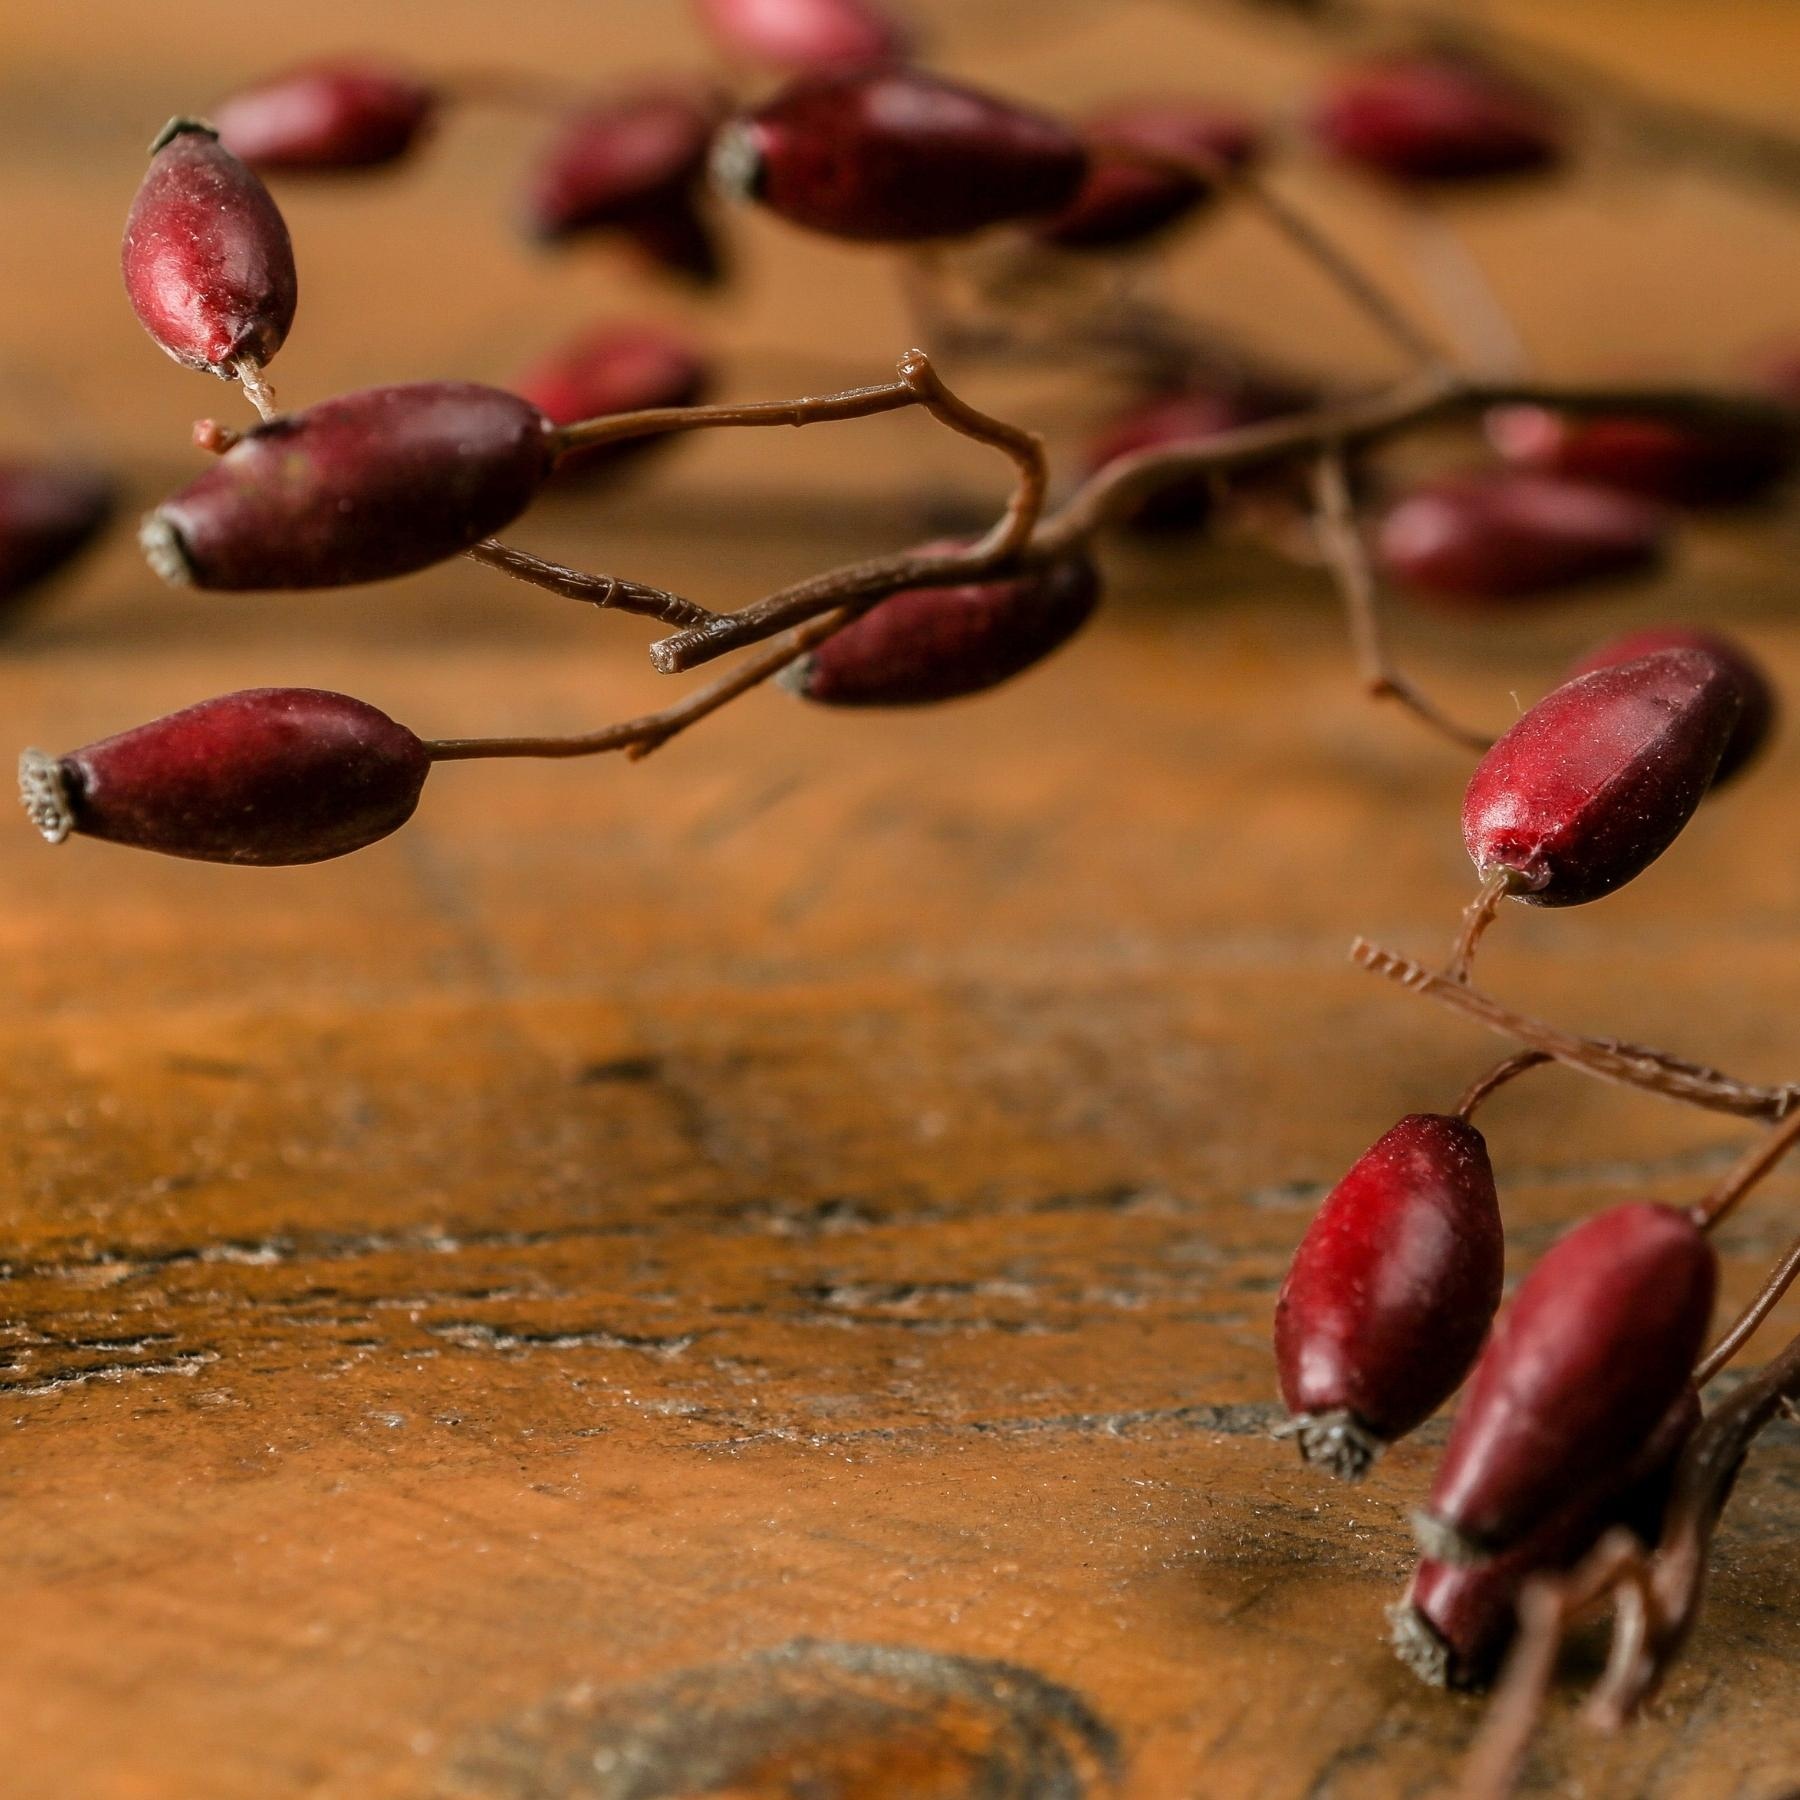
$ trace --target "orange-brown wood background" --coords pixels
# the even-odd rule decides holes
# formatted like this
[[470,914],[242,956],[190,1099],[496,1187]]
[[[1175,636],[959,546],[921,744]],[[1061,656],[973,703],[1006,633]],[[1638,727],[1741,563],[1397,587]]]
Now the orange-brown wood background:
[[[15,821],[0,859],[0,1785],[8,1800],[222,1800],[222,1796],[1101,1795],[1377,1800],[1436,1791],[1474,1728],[1475,1704],[1419,1689],[1382,1644],[1434,1433],[1349,1490],[1323,1485],[1271,1439],[1270,1303],[1288,1254],[1322,1188],[1401,1111],[1445,1104],[1495,1047],[1347,968],[1352,932],[1436,953],[1470,887],[1455,822],[1464,762],[1356,696],[1326,590],[1250,551],[1113,549],[1105,620],[1053,665],[986,701],[914,716],[829,718],[759,695],[644,764],[446,767],[406,833],[345,863],[279,874],[188,866],[78,842],[52,855]],[[183,478],[187,421],[242,403],[156,354],[118,292],[117,232],[155,126],[277,63],[345,45],[600,80],[699,53],[675,0],[251,4],[212,0],[11,0],[0,19],[0,425],[7,448],[82,445],[122,469],[135,507]],[[473,113],[394,179],[281,189],[302,266],[301,318],[274,375],[292,403],[374,380],[454,374],[493,379],[596,314],[678,313],[722,348],[729,392],[767,395],[881,372],[909,335],[882,259],[743,221],[740,281],[720,307],[666,295],[603,253],[542,261],[511,236],[508,195],[537,128]],[[357,693],[432,736],[587,726],[654,700],[640,630],[461,567],[343,596],[204,597],[162,589],[123,532],[0,646],[5,742],[63,748],[232,686],[301,681]],[[1507,918],[1484,956],[1487,983],[1535,1010],[1779,1079],[1800,1071],[1800,737],[1793,733],[1645,879],[1587,913]],[[1800,327],[1796,217],[1698,179],[1613,170],[1572,190],[1470,207],[1459,219],[1548,370],[1720,375],[1769,332]],[[996,470],[908,418],[684,448],[628,493],[551,501],[511,535],[533,548],[733,605],[811,569],[918,537],[929,492],[998,493]],[[1771,1800],[1800,1779],[1800,1434],[1778,1427],[1753,1462],[1720,1543],[1707,1619],[1657,1715],[1613,1742],[1584,1731],[1564,1690],[1527,1776],[1537,1794]],[[1405,615],[1404,653],[1463,713],[1502,723],[1591,637],[1653,615],[1727,620],[1800,686],[1794,520],[1697,526],[1659,587],[1495,620]],[[946,62],[1052,103],[1171,83],[1291,106],[1318,62],[1301,39],[1223,25],[1202,6],[942,3]],[[1689,1197],[1744,1139],[1732,1124],[1546,1072],[1491,1106],[1516,1268],[1584,1209],[1632,1196]],[[1793,122],[1800,14],[1782,0],[1545,0],[1504,13],[1668,89]],[[1219,220],[1176,259],[1174,297],[1307,362],[1373,372],[1380,346],[1249,220]],[[1791,1232],[1800,1182],[1781,1176],[1725,1235],[1733,1301]],[[1292,186],[1400,272],[1406,231],[1342,178],[1302,172]],[[1082,387],[1006,396],[1067,439]]]

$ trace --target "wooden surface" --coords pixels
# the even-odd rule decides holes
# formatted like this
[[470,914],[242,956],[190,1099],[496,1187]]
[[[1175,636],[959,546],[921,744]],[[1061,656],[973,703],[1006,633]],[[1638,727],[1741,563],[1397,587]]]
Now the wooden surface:
[[[1360,1491],[1325,1486],[1271,1440],[1270,1302],[1321,1188],[1402,1111],[1446,1104],[1495,1047],[1346,967],[1352,932],[1435,952],[1470,886],[1455,827],[1463,764],[1355,697],[1323,591],[1250,553],[1116,550],[1105,620],[1055,664],[989,701],[911,717],[830,718],[761,696],[644,764],[441,769],[412,828],[367,855],[279,874],[188,866],[80,843],[51,855],[15,820],[0,851],[0,1507],[0,1788],[10,1800],[223,1800],[228,1797],[1085,1796],[1380,1800],[1435,1791],[1474,1727],[1474,1705],[1419,1689],[1381,1642],[1437,1432],[1395,1453]],[[113,2],[9,7],[0,23],[0,384],[9,443],[83,440],[127,470],[137,506],[182,478],[186,421],[237,400],[158,357],[116,291],[116,233],[155,125],[273,62],[349,42],[468,64],[495,30],[480,0],[295,8]],[[295,680],[350,690],[433,736],[600,723],[657,696],[637,622],[601,618],[466,568],[340,597],[186,597],[158,587],[123,534],[0,650],[6,743],[65,747],[229,687]],[[907,334],[876,259],[749,229],[741,313],[667,301],[602,255],[542,266],[505,234],[506,190],[530,131],[471,117],[414,174],[369,186],[284,191],[301,259],[301,322],[274,373],[290,401],[397,375],[496,377],[596,310],[679,309],[736,351],[735,393],[883,368]],[[1631,891],[1581,914],[1506,919],[1485,979],[1534,1010],[1778,1078],[1800,1068],[1800,888],[1797,733]],[[1795,222],[1692,182],[1649,188],[1617,177],[1605,192],[1474,210],[1468,229],[1551,367],[1718,369],[1795,312]],[[628,495],[550,503],[512,535],[529,546],[735,605],[785,578],[919,535],[922,486],[992,491],[995,471],[908,419],[683,451]],[[1752,1463],[1722,1539],[1706,1621],[1658,1716],[1613,1743],[1582,1731],[1565,1690],[1529,1775],[1533,1794],[1772,1800],[1800,1779],[1800,1431],[1781,1426]],[[1491,622],[1409,617],[1405,653],[1464,712],[1501,723],[1583,643],[1627,619],[1729,619],[1800,689],[1793,521],[1695,530],[1664,588]],[[1733,1125],[1548,1072],[1494,1102],[1489,1123],[1518,1261],[1593,1205],[1691,1194],[1744,1140]],[[959,6],[951,60],[1048,99],[1098,99],[1157,68],[1271,100],[1294,94],[1307,58],[1156,8],[1048,9],[1042,42]],[[1691,92],[1791,116],[1800,30],[1786,5],[1597,3],[1520,13]],[[1371,367],[1375,346],[1249,225],[1228,221],[1183,257],[1180,293],[1331,363]],[[604,74],[693,54],[668,0],[552,0],[509,10],[499,53],[541,69]],[[1800,1182],[1781,1177],[1726,1235],[1732,1299],[1790,1234]],[[1396,231],[1340,181],[1305,182],[1374,252]]]

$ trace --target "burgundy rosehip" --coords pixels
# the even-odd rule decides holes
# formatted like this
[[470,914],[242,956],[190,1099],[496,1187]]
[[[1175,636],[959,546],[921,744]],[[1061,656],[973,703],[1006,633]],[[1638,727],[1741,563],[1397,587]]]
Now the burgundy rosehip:
[[1636,496],[1562,477],[1494,469],[1447,476],[1421,484],[1400,497],[1380,520],[1376,548],[1382,567],[1399,584],[1419,594],[1461,600],[1526,598],[1641,573],[1656,566],[1666,549],[1667,519],[1659,507]]
[[0,605],[22,596],[75,557],[98,534],[113,510],[113,484],[96,471],[72,465],[0,461]]
[[[1275,381],[1251,380],[1232,384],[1194,384],[1141,401],[1114,419],[1090,444],[1086,459],[1089,473],[1096,473],[1116,462],[1139,453],[1198,443],[1304,409],[1314,397],[1298,388]],[[1211,518],[1220,490],[1217,481],[1204,475],[1176,475],[1165,480],[1133,506],[1122,522],[1133,529],[1149,532],[1198,529]],[[1260,486],[1258,477],[1237,478]]]
[[1483,757],[1466,790],[1462,819],[1465,844],[1483,879],[1504,872],[1510,893],[1532,905],[1580,905],[1607,895],[1643,871],[1673,842],[1709,788],[1740,715],[1739,688],[1731,672],[1709,653],[1673,648],[1579,676],[1554,690],[1519,719]]
[[1086,173],[1088,156],[1076,134],[1053,119],[993,96],[916,71],[890,70],[803,79],[723,129],[713,163],[722,186],[761,202],[792,223],[843,239],[901,242],[962,236],[997,224],[1054,211],[1072,199]]
[[1539,173],[1562,163],[1566,153],[1564,121],[1546,99],[1504,75],[1467,59],[1438,54],[1387,58],[1342,69],[1331,78],[1311,117],[1313,135],[1327,153],[1368,173],[1403,184],[1468,184]]
[[[1043,240],[1068,249],[1113,249],[1147,240],[1197,211],[1217,194],[1217,183],[1199,171],[1175,166],[1182,158],[1239,169],[1253,160],[1260,142],[1257,128],[1244,114],[1202,101],[1150,98],[1117,105],[1089,117],[1083,125],[1091,160],[1086,178],[1070,204],[1034,229]],[[1163,155],[1176,161],[1160,167],[1154,159]]]
[[167,126],[152,147],[152,159],[128,216],[122,250],[122,270],[131,304],[148,333],[176,361],[229,378],[239,360],[265,366],[279,350],[291,327],[297,302],[297,279],[288,228],[259,178],[218,141],[210,126],[178,117]]
[[722,115],[722,101],[714,91],[690,87],[652,87],[588,107],[566,120],[534,167],[527,184],[522,213],[528,230],[541,241],[558,244],[580,235],[604,233],[623,237],[657,265],[702,281],[716,280],[722,268],[714,235],[701,207],[713,133]]
[[1535,405],[1494,408],[1485,423],[1489,439],[1505,458],[1516,465],[1612,487],[1667,503],[1696,507],[1747,503],[1763,496],[1794,468],[1800,433],[1778,418],[1697,424],[1647,416],[1568,417]]
[[307,689],[258,689],[212,699],[56,759],[31,750],[20,761],[21,790],[28,812],[48,841],[57,842],[72,833],[202,861],[271,866],[318,862],[363,848],[401,827],[413,814],[430,765],[429,750],[415,735],[370,705],[342,695]]
[[390,163],[408,154],[434,119],[439,98],[432,87],[407,72],[373,61],[339,59],[318,62],[282,73],[232,95],[213,110],[212,121],[225,148],[254,168],[290,172],[360,170]]
[[1546,1253],[1504,1310],[1469,1382],[1418,1528],[1426,1553],[1453,1562],[1497,1553],[1521,1542],[1575,1498],[1629,1462],[1687,1388],[1712,1314],[1718,1260],[1708,1240],[1684,1210],[1636,1202],[1611,1208],[1574,1228]]
[[1623,1524],[1648,1545],[1657,1540],[1678,1457],[1703,1416],[1698,1396],[1690,1382],[1641,1448],[1615,1471],[1608,1471],[1589,1489],[1570,1497],[1549,1520],[1510,1549],[1476,1564],[1421,1558],[1401,1600],[1390,1609],[1391,1641],[1399,1659],[1430,1685],[1466,1689],[1483,1687],[1495,1672],[1517,1628],[1517,1600],[1530,1577],[1569,1569],[1610,1529]]
[[1773,733],[1779,714],[1779,702],[1771,679],[1756,658],[1741,644],[1724,634],[1696,627],[1665,625],[1630,632],[1602,643],[1580,659],[1566,672],[1567,679],[1666,650],[1694,650],[1713,657],[1729,674],[1738,692],[1739,706],[1736,722],[1712,780],[1715,790],[1748,766],[1761,752]]
[[695,0],[700,19],[723,51],[749,61],[797,74],[865,67],[902,60],[910,49],[907,36],[898,21],[868,0]]
[[[1097,570],[1084,555],[1070,554],[1015,575],[955,585],[909,589],[885,599],[783,672],[783,684],[806,699],[830,705],[881,707],[936,703],[987,690],[1035,665],[1069,640],[1092,615],[1101,593]],[[933,554],[959,547],[943,542],[926,547]]]
[[[657,325],[605,325],[578,337],[534,364],[514,385],[517,391],[556,426],[623,412],[696,404],[710,385],[709,363],[683,335]],[[669,442],[668,438],[644,437],[567,454],[558,465],[561,471],[617,466]]]
[[529,503],[552,468],[551,426],[537,409],[516,395],[471,383],[439,382],[370,389],[339,397],[250,431],[194,481],[147,516],[141,535],[151,565],[167,580],[220,590],[298,589],[347,585],[405,574],[454,556],[509,523]]
[[1420,1426],[1453,1393],[1473,1363],[1499,1305],[1503,1280],[1503,1235],[1495,1186],[1484,1137],[1470,1122],[1451,1116],[1416,1114],[1402,1119],[1363,1155],[1326,1198],[1297,1250],[1276,1305],[1274,1339],[1281,1389],[1303,1455],[1347,1479],[1359,1479],[1379,1450]]

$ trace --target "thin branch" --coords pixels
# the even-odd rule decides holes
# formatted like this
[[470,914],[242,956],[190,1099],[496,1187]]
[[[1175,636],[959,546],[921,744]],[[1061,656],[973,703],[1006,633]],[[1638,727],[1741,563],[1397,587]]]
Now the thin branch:
[[1789,1246],[1770,1273],[1761,1289],[1696,1368],[1694,1378],[1696,1387],[1703,1387],[1728,1365],[1754,1334],[1800,1274],[1800,1236]]
[[1514,1011],[1474,987],[1395,954],[1359,937],[1352,943],[1351,959],[1357,966],[1434,1000],[1500,1034],[1596,1077],[1706,1109],[1742,1117],[1776,1121],[1787,1119],[1800,1099],[1800,1086],[1765,1087],[1748,1084],[1721,1072],[1654,1049],[1611,1039],[1583,1037]]
[[1466,985],[1470,982],[1474,957],[1481,941],[1496,919],[1499,905],[1513,890],[1516,878],[1512,870],[1494,869],[1483,881],[1474,899],[1465,907],[1460,926],[1445,973],[1454,981]]
[[250,357],[243,357],[232,363],[231,367],[248,399],[265,424],[276,418],[278,410],[273,390],[267,382],[261,365]]
[[1394,699],[1434,731],[1461,747],[1486,750],[1494,740],[1457,724],[1393,666],[1384,645],[1379,618],[1379,589],[1368,552],[1354,515],[1345,463],[1341,450],[1333,447],[1321,454],[1315,466],[1316,536],[1324,559],[1340,590],[1358,673],[1372,699]]
[[658,619],[666,624],[689,626],[715,621],[720,615],[670,592],[616,577],[586,573],[535,556],[492,538],[473,545],[465,555],[522,581],[601,608],[629,612]]
[[1769,1132],[1747,1152],[1691,1210],[1693,1221],[1703,1230],[1710,1231],[1725,1219],[1751,1190],[1800,1142],[1800,1113]]
[[1471,1119],[1478,1108],[1496,1091],[1529,1070],[1554,1060],[1548,1053],[1528,1048],[1502,1060],[1476,1079],[1464,1093],[1453,1109],[1453,1116],[1465,1120]]

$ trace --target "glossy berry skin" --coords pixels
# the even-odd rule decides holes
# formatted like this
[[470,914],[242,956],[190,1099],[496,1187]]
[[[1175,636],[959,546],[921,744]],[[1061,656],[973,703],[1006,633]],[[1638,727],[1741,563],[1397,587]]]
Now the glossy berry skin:
[[581,111],[566,120],[538,160],[528,180],[522,208],[526,229],[541,242],[560,243],[581,235],[603,233],[622,236],[657,265],[701,281],[715,280],[720,272],[719,254],[700,206],[709,152],[723,105],[709,89],[661,87],[645,89]]
[[1497,450],[1513,464],[1620,489],[1666,503],[1697,507],[1748,503],[1761,498],[1794,468],[1800,433],[1776,421],[1701,425],[1643,416],[1608,416],[1573,419],[1539,407],[1517,406],[1496,409],[1487,417],[1486,432]]
[[1582,905],[1612,892],[1643,871],[1672,843],[1706,793],[1737,725],[1739,689],[1732,673],[1710,654],[1678,648],[1600,669],[1567,682],[1535,705],[1483,755],[1466,790],[1462,818],[1465,845],[1482,878],[1505,871],[1511,893],[1532,905]]
[[71,465],[0,461],[0,607],[30,591],[77,555],[95,537],[111,514],[114,496],[111,483],[95,471]]
[[1421,1558],[1400,1602],[1390,1612],[1393,1645],[1401,1660],[1430,1685],[1466,1689],[1483,1687],[1496,1671],[1517,1627],[1517,1599],[1531,1576],[1562,1571],[1576,1564],[1609,1528],[1626,1525],[1647,1545],[1656,1542],[1677,1458],[1703,1417],[1698,1395],[1690,1383],[1637,1452],[1587,1490],[1573,1496],[1543,1525],[1503,1553],[1472,1565]]
[[[654,324],[607,325],[576,338],[539,361],[514,383],[514,389],[556,426],[585,419],[638,410],[690,405],[701,401],[711,381],[706,360],[684,336]],[[620,466],[669,441],[648,437],[595,447],[562,458],[559,472]]]
[[1636,496],[1560,477],[1504,470],[1454,474],[1421,484],[1400,497],[1381,518],[1376,541],[1377,558],[1390,578],[1415,593],[1455,600],[1480,601],[1529,598],[1645,572],[1659,563],[1666,548],[1667,520],[1660,508]]
[[1687,1388],[1711,1318],[1718,1262],[1710,1244],[1685,1211],[1636,1203],[1610,1208],[1571,1230],[1544,1255],[1503,1312],[1469,1382],[1418,1528],[1426,1553],[1455,1561],[1504,1551],[1544,1525],[1559,1509],[1628,1462]]
[[787,221],[834,237],[873,242],[904,242],[963,236],[993,225],[1055,211],[1073,198],[1087,171],[1088,156],[1076,134],[1053,119],[978,91],[912,70],[891,70],[801,80],[723,130],[714,156],[714,171],[726,189],[757,199]]
[[[1101,595],[1098,574],[1086,556],[1070,555],[1020,574],[990,581],[906,590],[881,601],[783,674],[783,684],[806,699],[835,707],[890,707],[935,703],[985,691],[1037,664],[1071,638],[1090,617]],[[957,546],[937,543],[927,550],[939,554]]]
[[212,699],[56,759],[28,751],[21,764],[21,788],[33,820],[53,843],[71,832],[197,861],[272,866],[319,862],[365,847],[402,826],[414,812],[431,760],[423,742],[375,708],[347,696],[307,689],[258,689]]
[[[1089,472],[1094,474],[1125,457],[1200,442],[1303,409],[1313,397],[1297,389],[1274,382],[1249,381],[1232,385],[1192,385],[1139,402],[1105,427],[1089,445],[1086,459]],[[1183,475],[1170,478],[1134,505],[1122,521],[1132,529],[1147,532],[1194,530],[1207,524],[1219,497],[1216,483],[1204,476]]]
[[1295,1418],[1302,1453],[1352,1480],[1364,1472],[1375,1451],[1420,1426],[1452,1394],[1472,1365],[1500,1302],[1503,1278],[1502,1226],[1490,1161],[1482,1134],[1465,1119],[1416,1113],[1403,1119],[1367,1150],[1324,1201],[1296,1252],[1276,1305],[1274,1342],[1283,1400]]
[[1773,684],[1763,667],[1747,649],[1727,635],[1695,627],[1664,625],[1623,634],[1594,648],[1568,669],[1566,679],[1668,650],[1693,650],[1710,656],[1727,670],[1736,688],[1740,704],[1737,719],[1711,783],[1714,790],[1731,780],[1759,755],[1772,735],[1779,716],[1779,703]]
[[122,270],[130,302],[150,336],[176,361],[229,378],[237,360],[266,365],[285,342],[297,305],[297,278],[289,235],[279,210],[258,177],[219,142],[209,126],[176,118],[155,142],[151,161],[128,216],[122,248]]
[[868,0],[695,0],[698,15],[722,52],[795,75],[866,67],[903,60],[910,44],[898,22]]
[[1091,158],[1087,175],[1071,204],[1035,228],[1037,237],[1066,249],[1115,249],[1147,241],[1194,213],[1216,195],[1218,185],[1203,174],[1172,166],[1158,167],[1151,158],[1165,156],[1241,168],[1251,163],[1260,145],[1256,126],[1240,113],[1198,101],[1148,98],[1115,106],[1087,118],[1083,127]]
[[364,390],[336,398],[249,432],[194,481],[147,516],[141,533],[147,557],[165,579],[211,589],[256,590],[332,587],[399,576],[454,556],[511,521],[532,499],[553,465],[549,423],[536,408],[512,393],[468,383],[442,382]]
[[412,149],[434,118],[438,99],[432,87],[404,72],[377,62],[344,59],[320,62],[291,70],[232,95],[213,110],[212,121],[225,148],[256,169],[289,172],[320,172],[367,169],[397,161]]
[[1342,69],[1329,82],[1311,118],[1313,136],[1328,154],[1369,174],[1409,186],[1475,184],[1543,172],[1562,162],[1565,152],[1563,124],[1554,109],[1540,97],[1496,72],[1469,61],[1443,56],[1409,56],[1374,61]]

